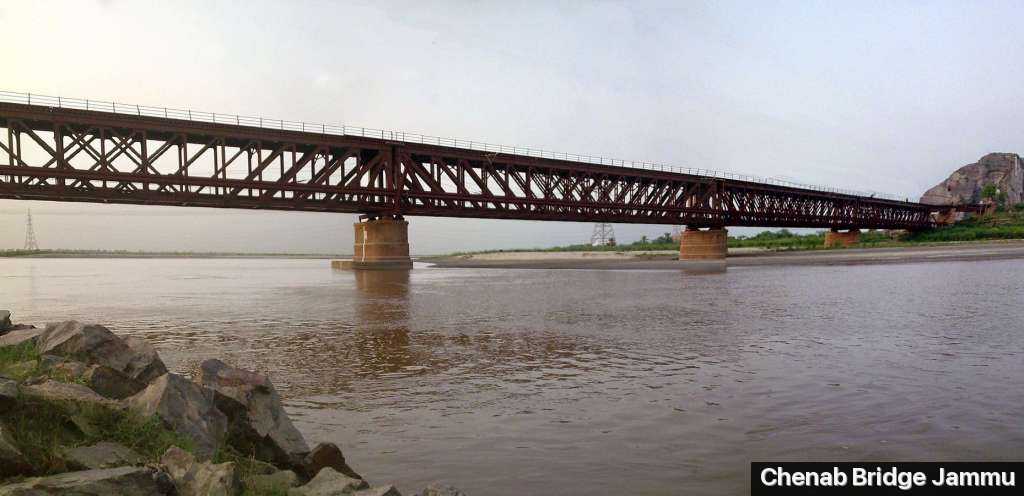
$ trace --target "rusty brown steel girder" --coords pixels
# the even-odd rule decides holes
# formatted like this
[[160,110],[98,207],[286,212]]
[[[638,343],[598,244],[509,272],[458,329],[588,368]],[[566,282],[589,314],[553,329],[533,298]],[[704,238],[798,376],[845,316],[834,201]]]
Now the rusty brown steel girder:
[[931,227],[937,206],[665,171],[629,168],[358,136],[338,135],[0,102],[0,198],[135,204],[363,213],[373,215],[404,215],[715,226],[914,229]]

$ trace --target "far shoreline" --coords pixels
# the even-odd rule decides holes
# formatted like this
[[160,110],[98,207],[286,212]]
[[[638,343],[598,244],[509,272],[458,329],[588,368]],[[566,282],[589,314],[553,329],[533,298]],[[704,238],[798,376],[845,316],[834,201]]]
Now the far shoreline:
[[693,262],[679,261],[675,252],[511,252],[433,257],[421,257],[416,261],[429,263],[439,268],[571,269],[636,270],[673,270],[706,269],[716,265],[734,267],[775,266],[842,265],[984,260],[1024,259],[1024,240],[990,240],[974,242],[957,242],[888,247],[843,248],[832,249],[776,251],[743,248],[730,250],[726,260]]

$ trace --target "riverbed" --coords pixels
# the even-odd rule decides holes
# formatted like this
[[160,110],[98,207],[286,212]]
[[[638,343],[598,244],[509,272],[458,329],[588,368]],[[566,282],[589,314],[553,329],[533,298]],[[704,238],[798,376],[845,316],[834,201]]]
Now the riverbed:
[[742,494],[748,490],[750,460],[1017,460],[1024,454],[1024,388],[1019,387],[1024,371],[1024,259],[879,264],[730,266],[725,272],[698,274],[680,270],[546,270],[437,268],[419,264],[413,272],[333,272],[324,260],[238,259],[4,259],[0,261],[0,307],[14,311],[16,321],[34,323],[70,318],[104,323],[117,333],[143,336],[155,344],[172,369],[189,374],[208,357],[267,372],[286,398],[286,406],[307,439],[338,442],[353,466],[375,483],[392,482],[409,491],[439,477],[475,495],[564,494]]

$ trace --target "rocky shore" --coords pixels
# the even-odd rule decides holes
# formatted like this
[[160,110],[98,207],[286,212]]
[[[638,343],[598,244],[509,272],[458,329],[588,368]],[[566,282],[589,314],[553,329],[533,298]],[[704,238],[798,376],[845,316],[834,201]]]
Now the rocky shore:
[[[216,359],[202,362],[200,376],[193,380],[168,371],[156,351],[141,338],[120,338],[103,326],[69,321],[49,324],[42,328],[12,324],[10,311],[0,311],[0,495],[175,495],[400,496],[399,490],[391,485],[370,485],[348,464],[339,446],[323,442],[311,448],[290,420],[271,381],[261,374],[232,367]],[[422,496],[454,496],[465,494],[450,486],[435,483],[415,494]]]

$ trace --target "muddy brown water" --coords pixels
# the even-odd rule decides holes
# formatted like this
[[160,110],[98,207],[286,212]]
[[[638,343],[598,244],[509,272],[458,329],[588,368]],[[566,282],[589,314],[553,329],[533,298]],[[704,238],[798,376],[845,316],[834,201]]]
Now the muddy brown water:
[[1024,452],[1024,260],[814,267],[739,267],[717,274],[632,270],[542,270],[417,268],[411,272],[371,273],[334,272],[324,260],[230,259],[0,259],[0,308],[10,308],[21,323],[71,318],[105,323],[118,333],[141,335],[154,343],[173,370],[190,374],[204,358],[215,357],[269,373],[286,399],[288,410],[308,439],[339,442],[353,466],[373,482],[394,482],[407,493],[440,478],[475,495],[566,494],[746,494],[751,460],[1021,460]]

